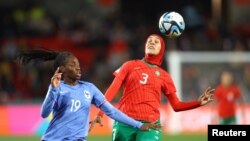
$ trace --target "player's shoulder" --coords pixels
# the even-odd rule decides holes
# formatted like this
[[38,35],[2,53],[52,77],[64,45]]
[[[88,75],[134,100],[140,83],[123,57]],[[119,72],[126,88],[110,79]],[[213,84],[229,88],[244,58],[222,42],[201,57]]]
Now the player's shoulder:
[[216,93],[219,93],[217,94],[222,93],[223,93],[228,90],[227,89],[227,88],[221,84],[220,84],[215,87]]
[[82,88],[83,86],[84,90],[91,92],[93,92],[100,91],[97,86],[93,83],[86,81],[82,81],[82,80],[78,82],[79,86],[80,84]]
[[232,86],[234,88],[239,88],[239,86],[235,83],[233,83]]
[[216,86],[215,89],[220,90],[225,88],[220,84]]
[[173,84],[173,80],[171,76],[168,71],[167,71],[160,67],[159,66],[157,70],[159,71],[160,77],[163,81],[164,80],[165,83],[169,84]]
[[130,61],[127,61],[123,64],[126,65],[124,64],[129,65],[134,65],[140,62],[140,60],[128,60]]
[[133,67],[138,65],[139,62],[140,64],[140,60],[130,60],[125,62],[124,62],[122,66],[125,67]]
[[164,69],[160,67],[158,67],[158,69],[161,73],[163,76],[167,77],[171,77],[169,73],[169,72]]
[[233,84],[231,87],[233,88],[231,89],[238,90],[240,89],[238,85],[237,84]]

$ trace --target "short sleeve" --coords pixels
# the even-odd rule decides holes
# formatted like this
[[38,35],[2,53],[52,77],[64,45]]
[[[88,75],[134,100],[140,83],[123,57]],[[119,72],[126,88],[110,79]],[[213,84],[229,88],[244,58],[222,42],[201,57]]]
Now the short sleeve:
[[131,67],[130,62],[127,62],[125,63],[112,74],[116,76],[114,77],[116,77],[123,81],[127,75],[129,71],[130,65]]
[[106,101],[104,95],[103,94],[96,86],[92,85],[93,96],[92,103],[93,104],[97,107],[99,107]]

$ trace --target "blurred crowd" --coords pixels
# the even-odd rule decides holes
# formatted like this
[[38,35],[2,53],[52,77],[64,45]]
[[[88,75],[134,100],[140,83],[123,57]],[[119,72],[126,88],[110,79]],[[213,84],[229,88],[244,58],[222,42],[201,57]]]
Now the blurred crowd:
[[[113,78],[112,73],[126,60],[138,58],[142,58],[144,54],[144,45],[146,37],[152,33],[159,33],[158,28],[158,21],[153,22],[151,21],[159,18],[163,10],[156,12],[154,17],[141,14],[133,14],[132,16],[124,12],[123,1],[109,0],[78,0],[70,1],[66,0],[60,1],[61,0],[48,1],[50,0],[36,1],[27,0],[25,1],[18,1],[0,4],[0,83],[0,103],[6,103],[41,102],[45,95],[50,82],[50,78],[53,73],[50,63],[38,64],[32,64],[25,67],[17,65],[14,58],[16,54],[19,50],[32,49],[44,49],[62,51],[66,50],[72,52],[78,57],[82,67],[83,79],[94,82],[104,93]],[[250,51],[250,26],[245,23],[229,24],[225,22],[217,22],[207,15],[199,12],[199,8],[192,6],[186,6],[179,11],[184,17],[186,24],[186,30],[180,38],[170,39],[166,37],[167,51],[171,50],[186,51]]]

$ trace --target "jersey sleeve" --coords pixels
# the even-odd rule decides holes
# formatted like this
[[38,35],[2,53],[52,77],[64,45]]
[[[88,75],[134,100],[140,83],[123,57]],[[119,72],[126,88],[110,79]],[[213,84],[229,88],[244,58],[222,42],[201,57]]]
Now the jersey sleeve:
[[131,66],[131,63],[129,62],[127,62],[125,63],[112,74],[117,78],[118,78],[123,81],[127,75]]
[[164,83],[163,90],[164,95],[167,97],[172,107],[176,112],[181,111],[193,109],[200,106],[200,102],[197,100],[189,102],[184,102],[180,101],[176,94],[176,89],[174,84],[173,81],[169,75],[166,79],[166,82]]
[[105,99],[104,95],[102,93],[96,86],[92,85],[93,90],[93,94],[92,105],[93,103],[96,107],[100,107],[103,103],[104,104],[106,100]]
[[47,92],[45,99],[43,102],[41,109],[41,116],[44,118],[48,117],[48,116],[51,112],[54,106],[57,102],[57,98],[59,94],[59,88],[55,88],[50,85]]
[[197,100],[192,101],[188,102],[184,102],[180,101],[176,94],[168,94],[167,97],[171,105],[174,110],[174,111],[178,112],[179,111],[183,111],[193,109],[198,107],[201,106],[199,101]]
[[108,102],[105,102],[100,108],[106,115],[115,120],[131,126],[135,128],[139,128],[144,124],[140,122],[133,119],[129,117],[125,114],[120,111],[114,107]]

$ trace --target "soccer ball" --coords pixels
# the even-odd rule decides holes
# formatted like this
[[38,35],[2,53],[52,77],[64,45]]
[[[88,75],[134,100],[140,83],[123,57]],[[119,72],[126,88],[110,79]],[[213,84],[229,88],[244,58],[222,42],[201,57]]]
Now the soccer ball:
[[160,31],[162,34],[167,36],[171,38],[177,37],[181,35],[185,28],[185,23],[182,16],[178,13],[173,11],[171,12],[167,12],[163,14],[160,18],[159,23],[159,27]]

